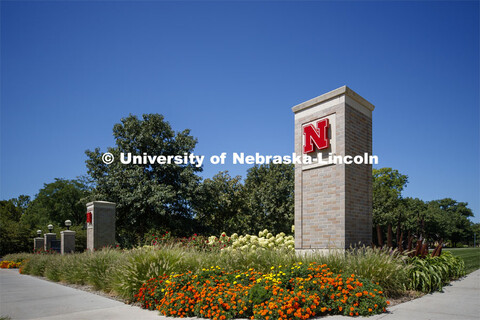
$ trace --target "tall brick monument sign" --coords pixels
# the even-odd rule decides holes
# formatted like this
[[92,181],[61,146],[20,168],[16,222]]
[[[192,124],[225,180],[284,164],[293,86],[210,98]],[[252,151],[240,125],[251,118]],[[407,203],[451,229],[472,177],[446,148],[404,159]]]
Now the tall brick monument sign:
[[372,164],[362,164],[328,163],[327,156],[363,156],[372,154],[372,112],[375,107],[348,87],[344,86],[291,108],[295,115],[295,153],[317,157],[320,151],[324,160],[311,164],[295,164],[295,246],[298,251],[315,249],[317,250],[339,248],[346,248],[359,243],[370,245],[372,230]]
[[115,246],[115,224],[116,220],[115,209],[115,203],[103,201],[94,201],[87,204],[87,215],[86,219],[87,225],[87,249],[91,251],[109,246]]

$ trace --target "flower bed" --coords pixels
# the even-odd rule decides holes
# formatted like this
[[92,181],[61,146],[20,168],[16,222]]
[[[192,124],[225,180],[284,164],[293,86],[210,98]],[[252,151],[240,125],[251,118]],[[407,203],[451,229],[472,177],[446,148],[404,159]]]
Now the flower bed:
[[212,267],[197,274],[190,272],[162,276],[151,279],[144,284],[136,295],[137,301],[141,302],[143,307],[151,310],[158,309],[164,316],[187,317],[194,316],[219,320],[250,317],[252,319],[306,319],[314,316],[330,314],[340,314],[352,316],[377,314],[385,311],[388,303],[379,285],[352,275],[335,274],[324,264],[311,263],[307,265],[300,262],[290,266],[271,267],[271,273],[263,273],[250,269],[244,272],[227,272],[218,267]]
[[1,261],[0,264],[0,268],[5,269],[18,268],[20,267],[22,263],[21,262],[7,261]]

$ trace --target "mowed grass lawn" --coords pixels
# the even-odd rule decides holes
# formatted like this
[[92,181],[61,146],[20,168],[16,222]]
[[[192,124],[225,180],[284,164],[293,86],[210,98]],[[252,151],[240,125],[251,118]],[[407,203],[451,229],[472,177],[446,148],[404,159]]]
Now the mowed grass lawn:
[[450,251],[454,256],[459,257],[463,259],[465,263],[465,267],[466,271],[467,274],[474,271],[478,269],[480,269],[480,248],[445,248],[444,251]]

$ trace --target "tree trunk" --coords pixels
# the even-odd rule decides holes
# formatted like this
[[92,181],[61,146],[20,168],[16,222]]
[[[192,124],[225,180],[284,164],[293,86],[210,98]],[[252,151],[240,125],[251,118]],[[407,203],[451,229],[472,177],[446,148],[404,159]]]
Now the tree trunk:
[[400,234],[400,238],[398,244],[398,248],[400,252],[403,252],[403,230]]
[[387,247],[392,248],[393,244],[392,246],[392,227],[390,223],[388,225],[387,242]]
[[382,233],[380,225],[378,225],[376,226],[377,234],[377,241],[379,246],[382,247],[383,247],[383,240]]
[[400,211],[397,223],[396,234],[396,240],[397,248],[400,248],[400,244],[401,240],[400,241],[401,227],[401,213]]
[[411,251],[412,249],[413,236],[411,236],[411,232],[409,230],[408,235],[408,242],[407,251]]
[[424,220],[422,217],[421,224],[421,228],[420,239],[422,239],[423,241],[424,237]]

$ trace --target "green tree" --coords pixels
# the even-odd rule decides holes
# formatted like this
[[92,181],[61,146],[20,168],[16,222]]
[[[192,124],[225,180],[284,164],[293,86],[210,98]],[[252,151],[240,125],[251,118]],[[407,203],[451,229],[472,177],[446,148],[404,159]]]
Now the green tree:
[[473,216],[471,209],[467,207],[468,203],[458,202],[450,198],[448,198],[426,202],[419,199],[406,198],[402,200],[405,205],[404,216],[406,221],[402,224],[402,228],[409,231],[416,239],[425,239],[431,245],[438,241],[451,241],[454,246],[459,242],[467,243],[472,237],[472,224],[469,218]]
[[412,198],[408,197],[403,199],[404,220],[402,224],[402,228],[412,236],[417,239],[420,239],[424,233],[425,223],[425,219],[427,211],[428,205],[423,200],[416,198]]
[[191,201],[200,179],[196,174],[203,169],[193,164],[123,164],[119,161],[121,153],[136,155],[165,156],[191,154],[196,146],[197,140],[186,130],[175,133],[169,123],[165,121],[163,116],[158,114],[144,114],[141,119],[133,115],[123,118],[120,123],[114,125],[113,130],[116,146],[108,148],[108,152],[112,153],[117,160],[110,164],[105,164],[102,160],[102,154],[98,147],[94,151],[86,150],[88,174],[95,186],[94,195],[89,199],[111,201],[116,203],[118,240],[125,245],[130,245],[138,243],[146,232],[152,229],[160,229],[173,231],[179,233],[188,228],[192,221]]
[[20,210],[22,215],[25,214],[26,211],[31,201],[31,200],[30,196],[25,195],[21,195],[17,198],[15,198],[11,199],[14,205]]
[[430,200],[429,205],[430,212],[434,212],[435,214],[429,213],[435,216],[437,225],[436,225],[435,231],[432,231],[431,236],[435,240],[443,239],[444,240],[449,239],[454,247],[460,242],[468,243],[469,237],[471,233],[471,227],[472,223],[468,218],[473,217],[473,213],[471,209],[467,207],[468,203],[462,202],[457,202],[455,199],[447,198],[431,201]]
[[471,233],[470,240],[473,246],[477,247],[479,246],[480,239],[480,223],[472,223],[471,229]]
[[10,253],[29,251],[31,250],[32,240],[34,233],[27,225],[21,222],[23,206],[17,206],[17,204],[23,204],[22,199],[24,200],[28,196],[20,196],[19,198],[0,201],[0,256]]
[[227,171],[218,173],[210,179],[205,179],[198,189],[194,202],[195,215],[200,225],[205,226],[207,233],[218,235],[222,232],[229,234],[236,232],[243,233],[248,224],[245,218],[245,211],[244,188],[241,182],[241,176],[231,177]]
[[249,228],[249,232],[255,233],[265,228],[274,233],[291,233],[291,227],[294,222],[294,165],[280,164],[266,164],[262,165],[256,165],[248,170],[245,182],[245,197],[248,214]]
[[[56,178],[54,182],[46,184],[39,191],[34,200],[29,202],[22,217],[22,221],[30,226],[30,228],[37,228],[44,229],[46,225],[51,223],[63,227],[65,220],[71,220],[73,225],[83,225],[85,218],[85,204],[82,200],[87,197],[90,191],[83,183],[77,180],[71,180]],[[23,202],[19,201],[20,208],[23,208]]]
[[427,207],[423,214],[424,219],[422,222],[423,233],[423,238],[431,245],[438,241],[446,241],[451,238],[452,230],[452,222],[441,208],[433,201],[427,203]]
[[401,194],[408,181],[408,176],[402,174],[397,170],[390,168],[382,168],[380,169],[373,169],[373,221],[374,225],[380,225],[384,226],[388,224],[397,222],[398,214],[397,209],[401,202]]
[[[385,234],[385,227],[397,229],[396,230],[398,240],[401,234],[401,225],[404,218],[402,214],[403,202],[401,194],[408,181],[408,176],[402,174],[397,170],[390,168],[382,168],[378,169],[373,169],[373,225],[379,228],[383,228],[383,234]],[[374,234],[374,239],[377,235],[377,242],[379,242],[377,230],[373,230]]]

